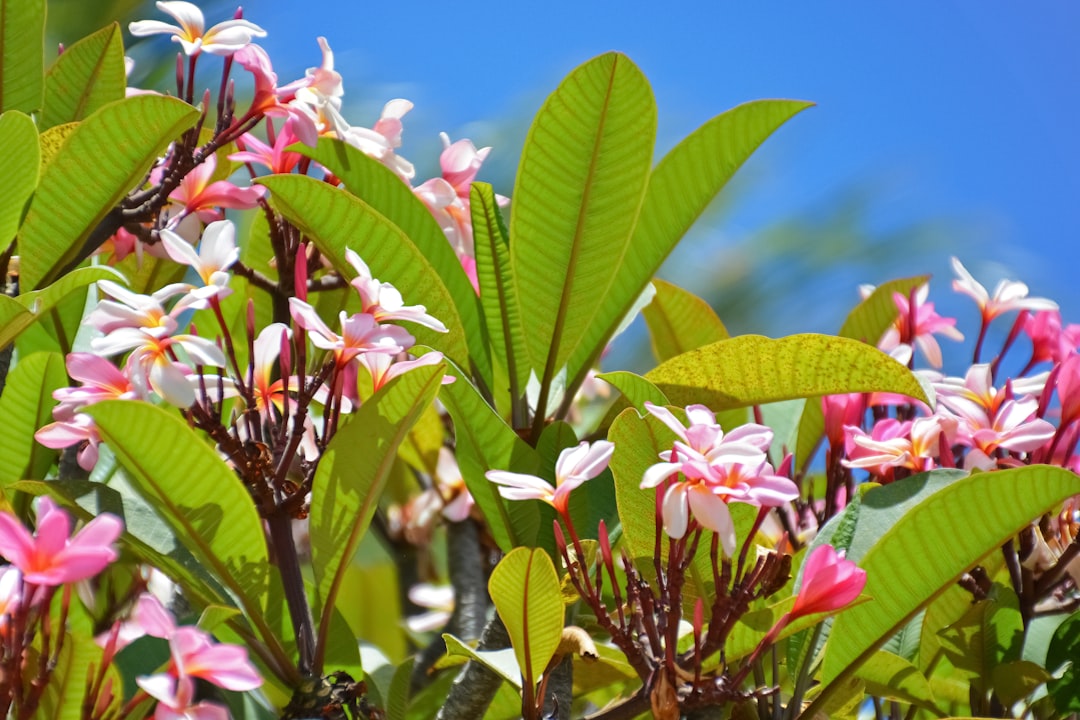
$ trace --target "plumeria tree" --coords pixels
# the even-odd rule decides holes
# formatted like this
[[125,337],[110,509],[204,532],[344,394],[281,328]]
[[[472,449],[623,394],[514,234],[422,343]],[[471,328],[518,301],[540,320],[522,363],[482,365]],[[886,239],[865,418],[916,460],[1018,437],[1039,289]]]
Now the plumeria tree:
[[[627,57],[613,52],[582,63],[552,92],[534,118],[509,199],[477,179],[491,149],[443,134],[439,177],[422,179],[403,154],[407,99],[387,99],[380,116],[353,125],[329,42],[313,39],[311,70],[283,81],[258,43],[266,31],[240,11],[211,25],[190,2],[157,2],[158,17],[105,28],[54,53],[41,47],[44,0],[0,0],[0,138],[6,160],[0,204],[1,299],[0,566],[0,703],[10,718],[517,718],[984,716],[1057,717],[1080,710],[1077,653],[1080,331],[1021,283],[1004,280],[991,294],[954,258],[954,289],[975,301],[974,323],[937,314],[926,275],[867,288],[836,336],[732,337],[706,303],[653,273],[755,148],[810,103],[788,100],[751,101],[709,120],[654,164],[656,109],[647,79]],[[175,87],[128,88],[124,30],[130,40],[165,34],[176,46]],[[649,327],[657,367],[643,375],[598,368],[608,344],[640,313]],[[941,375],[945,353],[969,331],[978,339],[963,378]]]

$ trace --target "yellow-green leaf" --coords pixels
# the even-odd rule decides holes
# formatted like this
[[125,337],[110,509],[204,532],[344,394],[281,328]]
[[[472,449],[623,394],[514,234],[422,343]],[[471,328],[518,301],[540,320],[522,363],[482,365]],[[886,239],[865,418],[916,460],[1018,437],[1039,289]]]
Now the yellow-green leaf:
[[125,95],[126,79],[124,63],[124,52],[119,25],[115,22],[67,47],[45,76],[44,103],[41,118],[41,128],[50,128],[58,124],[82,120],[104,105],[122,99]]
[[268,586],[268,557],[263,527],[249,492],[217,452],[179,418],[149,403],[130,401],[106,401],[95,404],[84,411],[94,418],[97,428],[138,491],[155,509],[190,552],[233,594],[249,621],[258,628],[262,620],[260,604]]
[[34,123],[27,115],[16,111],[9,111],[0,115],[0,157],[4,158],[4,169],[0,176],[0,242],[5,248],[14,236],[19,225],[24,207],[37,185],[40,160],[37,133]]
[[633,236],[627,244],[610,247],[604,258],[617,270],[597,307],[588,328],[569,358],[568,377],[572,387],[595,362],[646,285],[678,242],[740,167],[767,138],[792,117],[812,104],[807,102],[788,100],[761,100],[740,105],[709,120],[674,147],[652,170]]
[[549,556],[542,549],[516,548],[504,557],[492,572],[489,582],[489,593],[510,637],[514,653],[522,672],[524,689],[528,692],[539,680],[558,647],[561,639],[564,619],[564,609],[557,572]]
[[176,99],[155,95],[139,95],[107,104],[80,123],[44,170],[20,234],[21,271],[24,287],[37,289],[52,282],[60,271],[76,259],[93,232],[123,197],[141,181],[153,162],[180,134],[194,123],[199,114],[196,109]]
[[711,344],[679,355],[646,374],[645,378],[661,389],[674,405],[704,404],[714,410],[733,408],[797,398],[806,398],[830,394],[877,391],[899,393],[933,404],[927,394],[928,390],[905,366],[873,347],[851,339],[813,334],[804,334],[775,339],[753,335],[739,336]]
[[44,38],[46,7],[46,0],[0,0],[0,112],[18,110],[28,114],[38,111],[42,105],[44,65]]
[[[526,352],[542,384],[538,415],[543,419],[550,384],[585,334],[621,271],[621,258],[630,241],[648,181],[656,127],[656,107],[649,84],[639,69],[624,55],[609,52],[585,63],[570,73],[542,106],[531,126],[517,172],[510,223],[511,262],[518,298]],[[518,369],[518,386],[524,386],[529,367]]]
[[445,371],[444,363],[417,368],[393,380],[361,405],[354,417],[339,429],[322,456],[313,484],[310,517],[312,563],[317,591],[314,615],[320,619],[318,644],[320,648],[325,648],[334,606],[347,568],[374,514],[397,455],[398,448],[412,426],[434,399]]
[[720,319],[706,302],[697,296],[677,286],[659,279],[654,279],[653,283],[656,290],[653,300],[642,312],[649,330],[653,353],[658,362],[663,362],[685,352],[728,338],[729,334]]

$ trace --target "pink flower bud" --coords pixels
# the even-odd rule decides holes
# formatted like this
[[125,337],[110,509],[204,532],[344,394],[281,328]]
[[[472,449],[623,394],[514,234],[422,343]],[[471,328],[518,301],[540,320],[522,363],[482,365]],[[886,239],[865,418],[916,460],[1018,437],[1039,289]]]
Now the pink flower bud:
[[838,610],[855,600],[863,589],[866,582],[866,572],[858,567],[855,563],[847,560],[830,545],[821,545],[813,550],[803,566],[802,582],[795,604],[790,613],[790,619],[813,614]]

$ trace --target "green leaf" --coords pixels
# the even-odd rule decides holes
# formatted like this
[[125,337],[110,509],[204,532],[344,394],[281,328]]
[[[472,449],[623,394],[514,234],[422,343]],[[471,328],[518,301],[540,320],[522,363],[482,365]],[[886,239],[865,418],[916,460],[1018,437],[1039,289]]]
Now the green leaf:
[[0,295],[0,348],[5,346],[41,318],[50,318],[50,311],[57,307],[68,295],[101,279],[110,279],[115,281],[124,282],[124,277],[114,270],[104,266],[97,266],[80,269],[66,275],[52,285],[42,290],[27,292],[13,299],[5,295]]
[[40,159],[37,131],[33,121],[23,113],[12,111],[0,114],[0,157],[4,157],[4,172],[0,174],[0,241],[5,247],[16,234],[24,208],[38,182]]
[[345,258],[345,249],[352,244],[376,278],[395,285],[408,305],[423,304],[428,312],[446,325],[449,333],[439,333],[424,327],[409,324],[408,330],[416,337],[417,344],[426,345],[442,352],[462,366],[468,366],[468,353],[464,329],[450,292],[429,260],[404,232],[364,201],[340,189],[308,177],[296,175],[275,175],[257,179],[271,191],[270,204],[309,237],[339,272],[349,279],[356,274]]
[[0,348],[5,347],[36,320],[36,316],[16,300],[6,295],[0,294]]
[[658,362],[663,362],[683,353],[730,337],[723,323],[707,303],[692,293],[660,279],[653,279],[656,292],[653,301],[642,311],[649,330],[653,353]]
[[43,129],[64,123],[83,120],[104,105],[125,98],[126,79],[123,44],[119,25],[115,22],[67,47],[46,74],[41,125]]
[[[445,234],[425,204],[400,177],[378,160],[339,140],[320,137],[315,150],[299,143],[293,147],[326,167],[342,180],[347,191],[367,204],[400,229],[428,261],[452,297],[469,349],[469,357],[477,374],[490,386],[491,370],[487,339],[482,328],[478,298]],[[375,272],[367,247],[354,247]],[[436,315],[450,326],[447,318]]]
[[[510,223],[511,260],[527,354],[543,385],[537,414],[542,422],[550,383],[581,342],[589,342],[585,354],[591,357],[600,354],[599,339],[585,338],[601,307],[612,304],[609,292],[623,271],[622,260],[627,251],[648,181],[656,127],[656,109],[650,86],[641,71],[625,56],[609,52],[583,64],[569,74],[546,101],[531,124],[517,172]],[[528,368],[519,368],[518,382],[525,380]],[[640,292],[644,280],[627,301],[627,307]]]
[[[811,105],[807,102],[787,100],[761,100],[740,105],[708,121],[673,148],[652,171],[638,221],[629,243],[612,246],[603,256],[617,270],[604,290],[588,329],[570,358],[568,377],[573,381],[592,365],[636,299],[677,243],[741,166],[765,139],[794,115]],[[521,199],[514,193],[515,212]],[[515,231],[511,233],[515,243],[519,240]]]
[[490,596],[507,630],[516,658],[521,669],[526,697],[539,680],[558,647],[561,639],[564,619],[564,610],[558,576],[550,557],[541,549],[516,548],[506,555],[493,570],[488,584]]
[[1080,711],[1080,634],[1080,613],[1074,613],[1058,627],[1050,643],[1046,660],[1046,669],[1056,677],[1047,683],[1047,691],[1054,701],[1055,707],[1063,715]]
[[900,393],[933,404],[927,395],[927,390],[909,369],[874,347],[850,339],[803,333],[775,340],[755,335],[739,336],[684,353],[662,364],[644,376],[654,384],[677,406],[700,403],[717,410],[831,394],[875,391]]
[[53,391],[68,385],[63,356],[56,353],[35,353],[19,360],[8,376],[0,401],[0,417],[4,417],[4,432],[0,433],[0,488],[22,479],[43,479],[56,457],[56,451],[39,444],[34,440],[34,432],[52,421],[51,411],[56,403],[52,396]]
[[[991,549],[999,546],[1026,524],[1066,498],[1080,492],[1080,480],[1071,472],[1047,466],[1032,466],[972,475],[954,482],[918,502],[881,536],[858,562],[868,575],[864,592],[874,600],[849,610],[838,616],[831,630],[823,670],[826,685],[850,673],[914,614],[951,585],[957,577]],[[863,511],[877,506],[891,486],[869,490],[863,498]],[[957,507],[979,507],[978,516],[955,513]],[[933,472],[902,481],[924,483]],[[866,520],[860,513],[860,525]],[[853,547],[851,557],[857,556]]]
[[46,7],[46,0],[0,0],[0,112],[18,110],[28,114],[36,112],[41,108],[43,91],[44,58],[44,38]]
[[[485,324],[496,358],[508,376],[509,396],[515,401],[523,390],[517,385],[529,360],[525,348],[517,292],[511,265],[508,234],[492,187],[485,183],[473,183],[470,193],[471,220],[473,228],[478,283],[480,288],[480,300]],[[495,387],[497,393],[503,389]]]
[[318,648],[325,648],[328,638],[329,624],[344,574],[374,514],[396,456],[398,447],[415,421],[434,399],[445,371],[444,363],[433,366],[417,368],[391,381],[360,406],[352,419],[339,429],[322,456],[313,483],[310,517],[312,562],[317,590],[315,616],[320,618]]
[[249,492],[217,452],[191,429],[184,421],[153,405],[132,401],[103,401],[83,410],[94,418],[97,428],[138,491],[153,506],[164,521],[198,561],[205,565],[234,596],[248,619],[258,628],[261,622],[261,603],[268,587],[268,557],[263,527]]
[[485,518],[496,543],[504,552],[521,545],[530,545],[535,542],[540,528],[539,514],[535,503],[503,500],[496,485],[487,480],[484,474],[487,470],[497,469],[536,475],[540,467],[540,459],[535,450],[522,440],[484,400],[460,370],[455,367],[456,381],[444,387],[440,399],[453,419],[455,432],[456,456],[465,483]]
[[1042,666],[1030,661],[1017,660],[998,665],[992,668],[991,673],[994,687],[998,697],[1006,708],[1032,695],[1040,686],[1052,680],[1053,676]]
[[[88,673],[93,669],[99,668],[103,659],[103,651],[94,640],[93,620],[80,602],[71,602],[67,620],[67,630],[57,663],[54,667],[40,706],[32,716],[40,720],[80,720],[84,717],[82,704],[86,695]],[[120,679],[115,675],[115,669],[111,669],[110,676],[114,682]],[[114,692],[119,695],[120,687],[114,687]]]
[[670,404],[663,392],[646,379],[634,373],[627,371],[614,371],[599,374],[595,377],[614,386],[631,405],[640,412],[644,412],[644,404],[647,400],[655,405],[665,406]]
[[53,281],[59,272],[78,257],[90,235],[125,195],[141,182],[154,161],[170,143],[195,122],[199,114],[196,109],[176,99],[157,95],[141,95],[120,100],[104,106],[81,122],[45,169],[20,232],[21,271],[23,285],[36,290]]
[[479,651],[449,633],[444,633],[442,637],[446,643],[447,657],[462,657],[475,661],[491,670],[519,690],[522,688],[522,675],[520,662],[516,658],[514,648]]
[[855,672],[855,677],[864,682],[867,693],[879,697],[886,698],[920,706],[929,710],[939,717],[945,714],[937,709],[929,681],[918,668],[903,658],[885,651],[877,651]]
[[982,633],[984,639],[985,667],[992,668],[1020,659],[1024,640],[1025,629],[1017,595],[1012,589],[996,582],[992,587],[986,602],[988,606],[984,615]]

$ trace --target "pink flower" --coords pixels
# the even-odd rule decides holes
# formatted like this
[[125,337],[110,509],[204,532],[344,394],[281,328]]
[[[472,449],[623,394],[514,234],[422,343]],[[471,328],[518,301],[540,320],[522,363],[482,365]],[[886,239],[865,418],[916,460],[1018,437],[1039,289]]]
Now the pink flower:
[[552,506],[565,517],[568,513],[569,494],[586,481],[600,475],[607,467],[614,449],[614,444],[608,441],[598,441],[592,444],[583,441],[575,447],[563,449],[556,463],[556,481],[554,486],[539,477],[499,470],[491,470],[484,474],[491,481],[502,486],[499,491],[503,498],[513,500],[538,499]]
[[1056,387],[1061,408],[1061,426],[1067,426],[1080,417],[1080,355],[1073,354],[1061,364],[1057,379]]
[[273,147],[268,145],[250,133],[246,133],[237,140],[237,145],[241,148],[241,152],[233,153],[228,156],[230,160],[267,166],[271,173],[282,174],[290,174],[304,156],[295,152],[286,152],[285,149],[300,140],[292,128],[292,124],[286,123],[282,130],[275,135]]
[[1056,310],[1043,310],[1027,316],[1024,325],[1024,330],[1031,340],[1033,347],[1031,365],[1041,362],[1061,362],[1080,348],[1080,325],[1070,324],[1063,328],[1061,314]]
[[952,286],[955,291],[965,294],[975,300],[981,312],[984,324],[1007,312],[1020,309],[1035,310],[1058,310],[1058,305],[1049,299],[1028,297],[1028,287],[1022,282],[1002,280],[996,286],[993,295],[989,295],[984,286],[977,282],[955,256],[951,260],[952,266],[958,277],[953,282]]
[[91,417],[81,413],[73,413],[70,417],[47,424],[35,432],[34,438],[39,444],[52,449],[61,449],[85,442],[85,446],[80,449],[77,456],[77,462],[82,469],[92,471],[98,461],[101,438]]
[[217,55],[230,55],[249,44],[254,37],[266,37],[266,31],[245,19],[234,19],[222,22],[205,31],[205,20],[202,12],[196,5],[178,0],[156,2],[157,9],[170,15],[178,22],[179,26],[152,20],[129,23],[129,30],[136,38],[160,34],[172,35],[172,41],[180,43],[186,56],[196,56],[202,51]]
[[886,352],[890,352],[901,344],[913,344],[918,347],[932,367],[939,368],[942,364],[941,348],[933,334],[939,334],[952,340],[963,341],[963,336],[955,327],[956,319],[940,317],[935,311],[933,303],[926,302],[929,290],[928,285],[922,285],[916,292],[915,298],[914,327],[909,297],[899,293],[893,293],[893,299],[899,313],[892,326],[885,333],[878,344],[878,348]]
[[726,554],[732,554],[735,547],[734,527],[726,503],[736,501],[773,508],[798,497],[798,489],[790,479],[777,475],[767,460],[766,451],[772,440],[772,431],[766,427],[754,424],[743,425],[726,434],[715,421],[715,416],[706,406],[694,405],[685,408],[690,426],[684,426],[668,409],[645,402],[646,410],[674,431],[678,438],[672,450],[659,453],[663,461],[647,469],[640,484],[641,489],[656,488],[673,475],[681,475],[681,479],[667,487],[661,504],[665,530],[670,537],[683,537],[688,529],[691,514],[700,525],[718,534]]
[[866,397],[860,393],[833,395],[825,396],[821,398],[826,438],[832,447],[840,447],[844,442],[846,426],[861,426],[866,409]]
[[373,129],[348,125],[333,105],[326,107],[335,132],[340,139],[381,162],[393,171],[406,182],[410,182],[415,175],[414,165],[394,152],[400,146],[403,127],[401,118],[413,108],[413,103],[404,99],[396,99],[388,102],[384,107],[380,117]]
[[321,319],[313,307],[297,298],[290,298],[290,312],[295,322],[307,331],[312,342],[318,348],[332,351],[339,370],[343,369],[363,353],[381,353],[396,355],[412,346],[415,340],[404,330],[395,326],[378,324],[371,314],[359,313],[349,316],[341,310],[340,319],[343,334],[334,333]]
[[191,677],[176,677],[166,674],[151,675],[136,677],[136,684],[151,697],[158,701],[154,715],[154,720],[229,720],[230,716],[227,707],[207,701],[194,702],[195,686]]
[[122,532],[123,525],[120,519],[110,513],[104,513],[93,519],[75,535],[71,537],[71,524],[67,513],[57,507],[49,497],[43,495],[38,501],[37,528],[33,537],[13,515],[0,512],[0,554],[21,571],[25,582],[40,585],[55,586],[87,579],[99,573],[118,557],[112,544]]
[[362,312],[372,315],[378,323],[384,323],[392,320],[413,322],[439,332],[447,332],[446,326],[440,321],[427,313],[423,305],[405,306],[400,292],[390,283],[381,283],[374,278],[369,268],[355,251],[347,248],[345,252],[347,260],[357,272],[357,276],[350,283],[360,296]]
[[6,635],[10,619],[22,604],[22,577],[18,568],[8,565],[0,569],[0,636]]
[[140,687],[160,702],[155,718],[217,717],[211,709],[202,708],[208,715],[185,714],[201,706],[192,706],[192,678],[199,678],[228,690],[241,691],[252,690],[262,685],[262,679],[248,657],[246,649],[240,646],[214,642],[212,636],[197,627],[177,626],[174,618],[152,594],[144,593],[140,597],[129,626],[133,626],[124,634],[128,643],[142,633],[167,640],[170,648],[170,662],[166,674],[138,677],[136,681]]
[[[269,57],[264,49],[254,44],[250,44],[235,53],[234,60],[241,66],[252,73],[255,85],[255,91],[251,107],[248,112],[253,115],[261,114],[270,117],[282,117],[287,118],[284,128],[297,139],[312,147],[317,143],[318,131],[311,115],[303,109],[289,104],[294,97],[297,89],[306,85],[307,80],[302,80],[281,88],[277,87],[278,76],[274,71]],[[250,134],[246,133],[243,137],[250,138]]]
[[194,387],[189,379],[192,370],[186,365],[173,359],[178,349],[183,351],[194,364],[224,368],[226,361],[221,349],[208,339],[189,334],[159,337],[135,328],[120,328],[103,337],[91,341],[91,348],[107,356],[132,351],[127,362],[131,381],[145,394],[150,388],[168,402],[179,407],[190,407],[196,400]]
[[955,419],[935,415],[904,422],[889,418],[876,422],[870,434],[855,426],[845,426],[845,453],[847,457],[840,462],[846,467],[868,469],[886,481],[893,480],[893,468],[901,467],[920,473],[934,468],[934,460],[939,454],[939,442],[942,432],[949,438],[955,437],[957,424]]
[[795,604],[790,612],[790,619],[814,614],[839,610],[856,599],[866,585],[866,572],[858,567],[855,563],[847,560],[830,545],[820,545],[811,552],[802,569],[802,580]]
[[261,186],[241,188],[225,180],[212,181],[216,168],[216,159],[214,155],[209,155],[204,162],[194,168],[181,180],[180,184],[169,196],[170,200],[182,206],[185,214],[195,214],[204,222],[208,223],[223,219],[224,215],[219,208],[250,209],[258,206],[258,202],[266,194],[266,188]]

